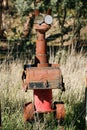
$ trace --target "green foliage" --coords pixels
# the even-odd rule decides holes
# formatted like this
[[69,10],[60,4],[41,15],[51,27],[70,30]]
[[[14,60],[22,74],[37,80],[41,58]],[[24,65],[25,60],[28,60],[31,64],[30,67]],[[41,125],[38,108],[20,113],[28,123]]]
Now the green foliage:
[[32,7],[33,1],[31,0],[15,0],[15,6],[17,10],[19,15],[22,16],[27,15],[29,12],[30,11],[33,9],[33,5]]

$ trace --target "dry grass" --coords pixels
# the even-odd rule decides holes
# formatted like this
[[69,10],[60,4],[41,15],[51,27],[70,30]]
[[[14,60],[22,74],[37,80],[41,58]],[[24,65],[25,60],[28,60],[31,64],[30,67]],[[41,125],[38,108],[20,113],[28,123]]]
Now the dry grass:
[[[65,51],[63,51],[61,55],[60,62],[60,67],[62,72],[65,85],[65,87],[66,91],[62,93],[60,91],[56,92],[55,91],[54,89],[54,101],[55,99],[60,100],[60,99],[65,103],[66,115],[66,119],[65,123],[66,125],[68,121],[68,124],[68,125],[76,130],[78,129],[81,130],[79,129],[85,129],[83,128],[82,128],[81,123],[82,122],[84,122],[83,125],[85,124],[85,102],[84,104],[85,98],[85,89],[86,85],[85,80],[86,77],[85,76],[87,69],[87,54],[82,54],[82,52],[81,52],[78,54],[77,55],[73,49],[71,53],[67,53],[67,56]],[[58,60],[60,53],[59,55],[59,51],[56,56],[56,58],[55,62],[58,62],[59,60]],[[74,125],[76,125],[79,124],[79,127],[81,127],[81,128],[76,128],[78,127]],[[67,119],[68,116],[68,120]],[[75,128],[73,127],[75,126]]]
[[[21,129],[22,130],[24,128],[23,117],[22,119],[23,107],[24,103],[31,101],[32,101],[32,91],[29,91],[26,93],[23,91],[22,86],[21,76],[23,68],[23,64],[19,61],[15,61],[17,62],[13,62],[8,65],[4,63],[1,65],[0,66],[0,84],[2,108],[2,116],[3,130],[9,130],[7,129],[18,130],[20,127]],[[64,123],[65,125],[69,125],[68,128],[71,126],[74,128],[75,124],[77,120],[76,120],[79,115],[77,115],[77,118],[76,115],[74,112],[75,107],[77,107],[77,105],[82,103],[84,101],[85,91],[85,73],[87,70],[87,56],[86,56],[81,53],[77,54],[73,51],[71,51],[73,52],[66,55],[68,56],[64,56],[67,54],[64,52],[62,53],[60,61],[60,65],[64,80],[66,91],[61,94],[61,93],[58,89],[58,91],[53,90],[53,101],[55,100],[59,101],[61,96],[61,100],[64,101],[66,110],[66,118]],[[57,63],[58,61],[58,53],[57,53],[55,62]],[[78,114],[82,111],[81,108],[77,114]],[[48,130],[51,128],[47,129]],[[82,107],[84,107],[83,105]],[[70,117],[69,115],[70,113]],[[41,128],[40,130],[42,130]],[[69,123],[70,122],[72,123]]]
[[74,103],[76,103],[82,101],[85,95],[84,96],[85,84],[85,73],[87,69],[87,65],[86,67],[87,61],[87,57],[86,57],[81,54],[77,55],[75,54],[71,54],[67,59],[66,64],[61,66],[61,68],[63,75],[66,88],[65,96],[67,101],[69,102],[67,103],[73,103],[72,101],[74,98]]
[[[32,93],[33,92],[29,91],[26,93],[23,91],[22,86],[21,75],[23,70],[22,63],[19,61],[16,62],[13,62],[8,65],[9,64],[3,63],[0,67],[1,67],[0,72],[0,79],[1,95],[2,111],[2,120],[3,126],[5,130],[9,129],[13,129],[11,128],[12,126],[15,130],[15,126],[17,130],[18,127],[18,129],[22,127],[24,125],[20,125],[21,122],[23,122],[23,118],[22,116],[24,103],[29,102],[27,101],[32,101]],[[9,120],[9,122],[6,121]]]
[[[69,54],[71,53],[67,54],[67,58],[66,59],[66,54],[63,50],[63,52],[61,56],[60,63],[60,67],[62,72],[65,85],[66,91],[62,94],[62,98],[64,101],[69,103],[69,104],[73,103],[72,101],[73,99],[75,104],[76,103],[83,100],[84,96],[85,88],[85,76],[87,69],[87,56],[82,54],[83,53],[76,54],[73,50],[71,54]],[[57,56],[60,56],[57,54],[55,62],[58,62],[58,60]]]

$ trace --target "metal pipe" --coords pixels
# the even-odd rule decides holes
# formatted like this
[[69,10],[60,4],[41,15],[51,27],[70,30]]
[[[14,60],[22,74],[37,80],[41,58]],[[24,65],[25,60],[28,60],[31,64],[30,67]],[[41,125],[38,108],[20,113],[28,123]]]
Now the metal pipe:
[[86,83],[85,94],[85,98],[86,110],[86,118],[85,116],[86,124],[86,128],[87,126],[87,70],[86,73]]
[[1,116],[1,98],[0,100],[0,130],[2,129],[2,125]]
[[37,24],[39,25],[36,25],[35,30],[36,28],[37,34],[36,48],[36,60],[35,58],[38,67],[41,67],[39,66],[43,67],[42,66],[45,67],[49,66],[48,62],[47,51],[47,44],[45,39],[45,35],[46,31],[48,31],[50,29],[50,25],[45,24],[47,23],[42,23],[41,25]]
[[[36,60],[38,68],[39,67],[45,67],[49,66],[47,55],[47,45],[45,37],[45,33],[50,29],[50,25],[45,24],[47,23],[42,23],[41,25],[37,24],[35,28],[37,32],[37,36],[36,47],[36,56],[35,60]],[[36,112],[45,112],[52,111],[52,106],[51,108],[52,104],[52,89],[47,89],[49,90],[45,89],[37,89],[35,90],[34,91],[34,100]]]

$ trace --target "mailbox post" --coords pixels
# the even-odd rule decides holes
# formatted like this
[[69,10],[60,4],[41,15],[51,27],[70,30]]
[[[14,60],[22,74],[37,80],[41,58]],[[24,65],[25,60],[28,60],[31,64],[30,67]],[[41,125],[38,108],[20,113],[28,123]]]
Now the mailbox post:
[[[29,120],[34,119],[34,116],[32,116],[36,113],[41,113],[54,112],[56,113],[56,117],[55,117],[60,123],[64,118],[65,114],[64,103],[60,103],[56,102],[56,105],[55,103],[53,108],[52,98],[52,89],[61,89],[62,92],[64,89],[63,77],[60,69],[58,64],[49,64],[48,60],[47,49],[47,43],[45,37],[46,32],[51,28],[52,18],[52,16],[51,15],[47,15],[42,19],[41,17],[41,21],[38,22],[38,19],[37,22],[35,25],[35,29],[37,32],[36,49],[35,64],[31,65],[25,65],[22,77],[24,89],[26,92],[28,89],[32,89],[33,91],[33,98],[34,102],[33,103],[29,103],[25,105],[24,110],[24,117],[25,121]],[[39,16],[39,13],[38,14]]]

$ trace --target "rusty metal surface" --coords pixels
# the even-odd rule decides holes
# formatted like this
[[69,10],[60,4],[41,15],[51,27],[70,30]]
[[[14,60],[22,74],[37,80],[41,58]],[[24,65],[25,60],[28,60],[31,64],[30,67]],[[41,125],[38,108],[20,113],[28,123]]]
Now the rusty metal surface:
[[23,81],[24,90],[29,89],[50,89],[59,88],[63,90],[64,86],[63,82],[63,78],[61,72],[61,71],[58,64],[56,64],[50,65],[48,61],[47,50],[47,44],[45,39],[45,35],[46,31],[48,31],[50,29],[50,25],[48,25],[45,23],[40,24],[42,25],[36,24],[35,28],[37,32],[36,48],[35,65],[35,66],[27,68],[26,66],[25,72],[26,77]]
[[65,110],[64,103],[62,102],[58,102],[60,103],[55,103],[56,115],[56,119],[61,120],[59,121],[63,121],[65,117]]
[[[48,25],[45,23],[40,24],[42,25],[36,24],[35,28],[36,30],[37,31],[41,33],[45,33],[46,32],[50,29],[50,25]],[[45,35],[46,34],[44,34],[44,35]]]
[[62,77],[60,76],[62,75],[59,67],[32,67],[28,69],[27,68],[26,75],[26,82],[35,81],[43,81],[48,80],[49,81],[54,80]]
[[24,107],[24,111],[23,115],[24,119],[25,122],[31,120],[35,119],[34,118],[34,106],[32,102],[28,102],[30,103],[26,103]]
[[37,40],[36,43],[36,54],[46,54],[47,50],[47,48],[46,41],[41,39],[43,38],[41,36],[40,40]]
[[36,24],[35,28],[37,32],[37,36],[36,47],[36,55],[35,59],[38,67],[44,67],[48,65],[47,63],[48,63],[47,49],[47,44],[45,38],[45,32],[49,30],[50,29],[50,25],[48,25],[45,23],[40,24],[42,25]]
[[62,79],[62,75],[60,70],[59,67],[32,67],[29,69],[27,69],[26,74],[26,82],[28,86],[28,89],[35,89],[38,88],[36,89],[41,88],[43,89],[44,88],[50,89],[48,88],[62,88],[62,81],[63,83]]
[[[22,76],[23,86],[25,91],[27,91],[27,89],[31,89],[34,90],[33,96],[34,98],[34,106],[36,110],[34,111],[41,112],[51,112],[55,110],[56,112],[56,118],[59,119],[64,117],[64,104],[56,104],[56,109],[53,109],[52,106],[52,89],[62,89],[63,92],[64,90],[64,86],[62,74],[58,64],[49,64],[48,60],[47,51],[47,43],[45,37],[45,33],[49,30],[51,26],[49,22],[47,24],[46,20],[45,20],[35,25],[35,29],[37,32],[36,49],[35,64],[32,68],[32,65],[30,66],[27,65],[24,69],[23,75]],[[28,118],[31,119],[33,115],[30,115],[33,113],[32,104],[28,104],[30,105],[26,105],[24,109],[24,114],[25,122]],[[39,14],[38,10],[36,10],[36,12],[35,16],[38,16]],[[50,13],[51,10],[50,9],[48,13]],[[48,21],[49,21],[49,17],[47,20]],[[29,118],[28,116],[29,114]]]

